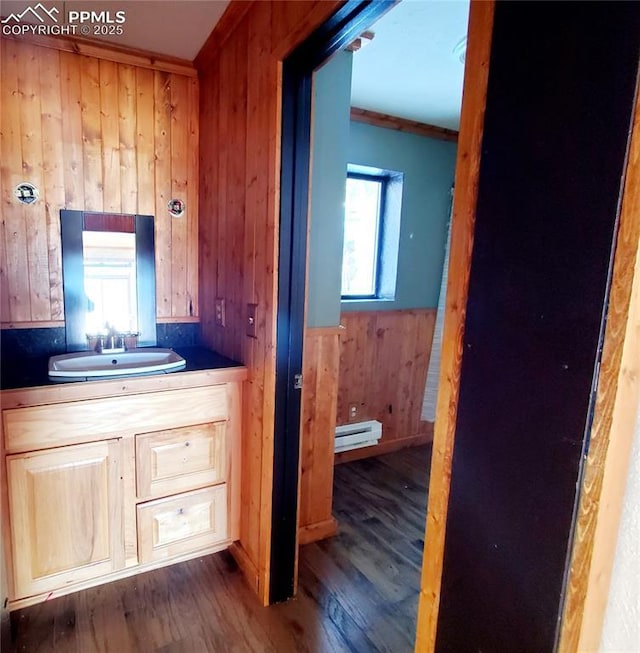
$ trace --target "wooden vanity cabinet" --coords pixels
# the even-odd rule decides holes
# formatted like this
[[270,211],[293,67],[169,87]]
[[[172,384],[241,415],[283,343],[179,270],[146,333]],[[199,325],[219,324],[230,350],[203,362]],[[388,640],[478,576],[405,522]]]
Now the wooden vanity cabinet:
[[15,608],[131,574],[225,548],[238,538],[239,524],[240,413],[241,383],[246,374],[245,367],[143,378],[6,391],[2,393],[2,423],[6,478],[3,493],[9,516],[4,533],[11,560],[10,607]]

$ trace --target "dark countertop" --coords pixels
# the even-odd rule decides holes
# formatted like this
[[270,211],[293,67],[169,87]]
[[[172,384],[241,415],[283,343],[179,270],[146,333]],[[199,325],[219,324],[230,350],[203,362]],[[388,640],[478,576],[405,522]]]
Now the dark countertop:
[[[42,356],[27,358],[20,360],[3,355],[0,364],[0,388],[4,390],[20,388],[54,385],[59,385],[60,382],[51,381],[48,376],[48,364],[49,356]],[[170,374],[185,372],[238,367],[243,365],[202,346],[184,346],[171,348],[186,360],[186,367]],[[103,378],[77,382],[89,382],[105,379]],[[136,378],[132,376],[127,378]]]

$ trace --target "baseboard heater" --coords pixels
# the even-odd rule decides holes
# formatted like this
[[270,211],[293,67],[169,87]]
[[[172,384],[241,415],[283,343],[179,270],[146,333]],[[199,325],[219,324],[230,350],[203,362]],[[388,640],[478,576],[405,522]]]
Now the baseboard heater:
[[382,436],[382,423],[376,420],[368,421],[338,426],[335,428],[335,453],[376,445]]

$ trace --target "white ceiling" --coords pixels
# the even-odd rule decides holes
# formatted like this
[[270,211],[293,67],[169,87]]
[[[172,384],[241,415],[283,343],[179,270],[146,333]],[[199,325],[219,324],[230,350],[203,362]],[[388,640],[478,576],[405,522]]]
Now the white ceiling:
[[[443,127],[458,129],[464,67],[453,51],[457,43],[466,35],[469,0],[403,0],[371,27],[376,36],[369,45],[354,54],[352,94],[352,104],[359,107]],[[42,0],[43,7],[59,9],[58,23],[66,23],[69,10],[110,11],[112,15],[123,9],[126,15],[122,35],[98,37],[114,43],[189,60],[193,60],[229,4],[229,0]],[[38,0],[1,0],[0,14],[5,17],[12,13],[19,14],[28,6],[36,7]],[[27,15],[24,20],[37,22]]]
[[375,34],[375,39],[353,55],[352,105],[362,108],[451,129],[458,129],[462,94],[464,65],[453,51],[456,45],[466,36],[469,7],[469,0],[403,0],[370,28]]
[[[122,35],[91,37],[112,42],[122,46],[131,47],[176,57],[192,61],[197,54],[228,5],[230,0],[52,0],[41,0],[44,7],[48,9],[57,8],[60,13],[57,15],[59,24],[66,23],[69,11],[110,11],[113,16],[119,10],[125,11],[125,20]],[[29,6],[36,7],[38,0],[27,1],[21,0],[1,0],[0,13],[5,17],[13,13],[19,13]],[[25,16],[25,20],[35,23],[36,19]]]

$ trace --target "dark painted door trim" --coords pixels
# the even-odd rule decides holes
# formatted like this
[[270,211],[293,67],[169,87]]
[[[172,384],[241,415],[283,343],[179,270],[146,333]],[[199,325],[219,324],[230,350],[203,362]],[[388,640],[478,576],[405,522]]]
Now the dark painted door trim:
[[301,374],[303,349],[308,194],[309,186],[310,135],[313,73],[329,56],[355,38],[393,5],[395,0],[348,0],[330,19],[321,26],[283,62],[283,76],[281,198],[279,240],[279,268],[276,355],[276,379],[273,488],[270,575],[270,603],[283,601],[293,596],[295,583],[295,563],[297,551],[297,503],[298,499],[301,393],[296,386],[296,377]]

